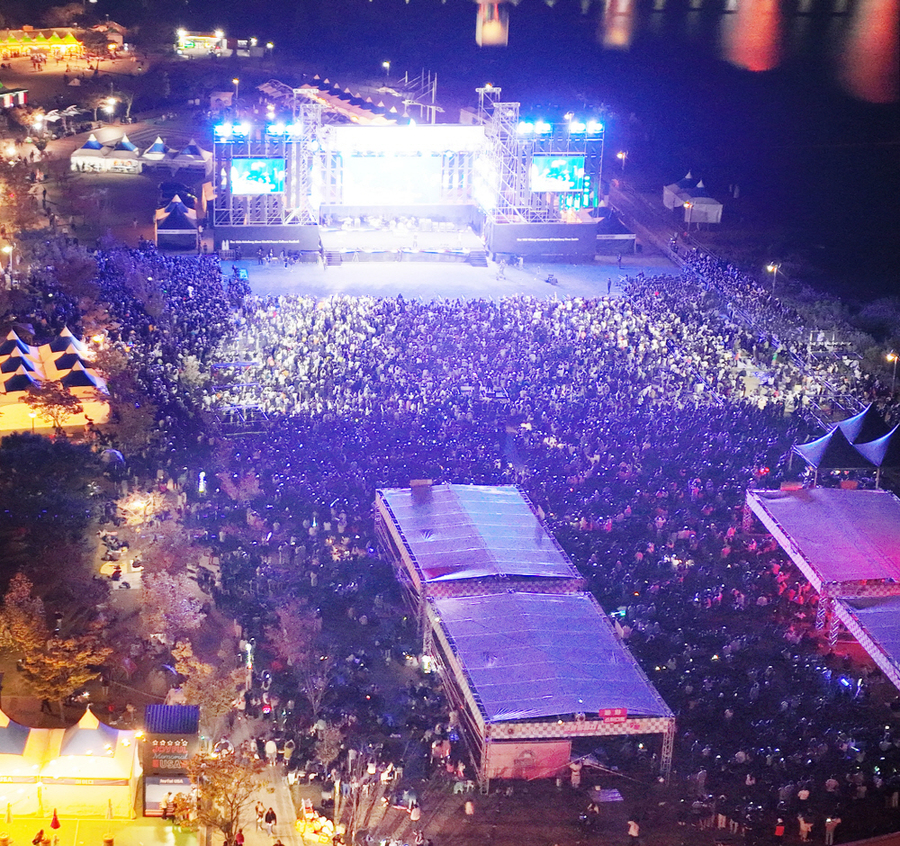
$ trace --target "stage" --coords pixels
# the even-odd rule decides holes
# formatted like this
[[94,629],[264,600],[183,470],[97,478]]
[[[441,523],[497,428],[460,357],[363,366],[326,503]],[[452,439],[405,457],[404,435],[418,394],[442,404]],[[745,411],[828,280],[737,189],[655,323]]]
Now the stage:
[[[485,250],[483,240],[468,227],[461,228],[453,227],[447,231],[429,231],[398,225],[392,228],[373,229],[369,228],[334,228],[318,227],[324,251],[346,253],[361,252],[376,253],[402,250],[441,253],[458,253]],[[351,255],[344,260],[353,260]]]

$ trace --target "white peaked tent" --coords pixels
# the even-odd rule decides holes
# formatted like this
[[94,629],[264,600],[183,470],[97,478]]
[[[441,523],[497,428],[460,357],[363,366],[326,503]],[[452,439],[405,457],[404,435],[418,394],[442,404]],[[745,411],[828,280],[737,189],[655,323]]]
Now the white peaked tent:
[[169,160],[170,166],[175,170],[182,168],[202,169],[208,172],[212,166],[212,153],[201,148],[193,138],[191,141],[176,155]]
[[154,162],[163,161],[166,157],[168,151],[164,142],[159,135],[156,139],[144,152],[141,158],[146,161]]
[[682,205],[684,201],[684,192],[689,191],[697,186],[698,180],[694,179],[690,170],[684,178],[663,188],[663,202],[666,208],[673,209]]
[[0,779],[2,783],[2,800],[7,806],[12,816],[35,815],[40,814],[40,774],[50,739],[50,730],[29,728],[13,721],[4,713],[0,711]]
[[188,248],[196,245],[198,230],[196,211],[187,207],[177,194],[164,208],[156,209],[156,226],[157,242],[162,245],[167,245],[173,248]]
[[73,152],[70,159],[70,166],[71,170],[97,170],[102,169],[101,163],[109,151],[97,139],[92,132],[84,145]]
[[[693,224],[709,223],[720,224],[723,208],[722,204],[709,195],[701,179],[694,188],[683,193],[681,203],[684,208],[684,219],[686,223]],[[684,205],[689,201],[691,206]]]
[[91,711],[87,710],[78,724],[67,729],[53,729],[47,761],[41,771],[43,809],[55,808],[60,815],[83,817],[106,817],[111,813],[113,817],[128,818],[133,816],[140,769],[135,732],[118,730],[99,722]]

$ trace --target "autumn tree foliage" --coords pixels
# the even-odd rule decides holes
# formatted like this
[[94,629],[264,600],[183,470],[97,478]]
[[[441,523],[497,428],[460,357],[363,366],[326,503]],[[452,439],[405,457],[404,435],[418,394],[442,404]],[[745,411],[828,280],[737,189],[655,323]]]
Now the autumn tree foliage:
[[144,636],[148,639],[153,636],[159,637],[165,642],[172,642],[200,628],[206,616],[202,609],[202,603],[194,594],[195,585],[186,573],[171,573],[161,570],[156,570],[145,574],[142,580],[142,604],[140,623]]
[[59,703],[99,675],[98,669],[112,655],[112,649],[104,644],[100,627],[89,623],[81,635],[62,636],[50,630],[42,601],[33,595],[33,585],[27,577],[20,573],[13,578],[0,606],[0,644],[20,655],[19,664],[23,676],[36,696]]
[[73,417],[83,412],[83,406],[80,400],[76,397],[61,383],[57,381],[49,380],[40,385],[29,389],[24,398],[24,402],[39,418],[51,424],[57,434],[63,433],[65,424]]
[[235,700],[242,690],[247,673],[233,661],[230,666],[225,658],[215,663],[208,663],[195,655],[193,646],[189,640],[183,639],[177,642],[172,650],[175,670],[185,678],[180,688],[186,703],[199,705],[201,710],[201,722],[202,732],[208,736],[215,737],[217,724],[223,716],[230,711]]
[[199,754],[188,763],[188,773],[199,794],[199,803],[175,801],[174,806],[175,821],[184,827],[196,828],[200,825],[215,829],[222,835],[226,846],[233,846],[238,829],[251,820],[251,808],[260,787],[260,777],[265,765],[261,761],[242,759],[232,753],[223,755]]

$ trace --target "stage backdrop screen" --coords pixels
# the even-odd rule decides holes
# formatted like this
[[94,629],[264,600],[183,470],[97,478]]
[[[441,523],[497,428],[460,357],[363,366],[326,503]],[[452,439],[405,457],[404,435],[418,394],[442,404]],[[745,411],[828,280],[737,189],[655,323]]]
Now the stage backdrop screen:
[[387,155],[378,156],[342,155],[343,172],[342,199],[343,204],[364,206],[437,204],[441,202],[442,157],[434,155]]
[[231,171],[231,190],[234,195],[258,195],[283,193],[285,188],[285,160],[278,158],[237,158],[232,160]]
[[530,175],[532,192],[540,193],[549,192],[579,192],[583,190],[585,171],[585,160],[583,156],[535,156],[532,161]]

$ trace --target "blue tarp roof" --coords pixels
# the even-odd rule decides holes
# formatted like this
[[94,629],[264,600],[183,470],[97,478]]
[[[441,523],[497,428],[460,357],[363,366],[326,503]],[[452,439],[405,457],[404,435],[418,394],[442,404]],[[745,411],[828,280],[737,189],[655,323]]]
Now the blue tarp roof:
[[516,486],[488,486],[443,484],[409,489],[384,489],[378,493],[388,505],[413,554],[417,566],[426,582],[434,582],[507,576],[514,577],[578,578],[578,572],[550,536]]
[[103,146],[92,133],[87,140],[80,149],[93,150],[101,150]]
[[793,451],[800,455],[811,467],[818,469],[871,469],[873,466],[870,460],[865,457],[852,445],[839,427],[835,427],[832,431],[820,438],[806,444],[793,446]]
[[196,734],[199,730],[199,707],[192,705],[147,705],[145,713],[145,728],[148,733],[155,734]]
[[672,713],[615,633],[612,623],[589,594],[509,593],[433,600],[433,606],[462,663],[489,722],[542,718],[582,713],[589,717],[604,709],[625,708],[630,717],[672,717]]
[[75,725],[66,730],[60,749],[60,756],[114,757],[118,735],[118,731],[100,722],[96,728],[85,728]]
[[870,461],[877,467],[893,467],[900,466],[900,423],[883,436],[869,442],[856,444],[857,451]]
[[14,722],[10,720],[7,726],[0,728],[0,754],[22,755],[26,747],[31,729]]
[[837,426],[843,433],[851,444],[857,445],[871,441],[881,437],[887,433],[888,427],[872,402],[864,411],[841,422]]

